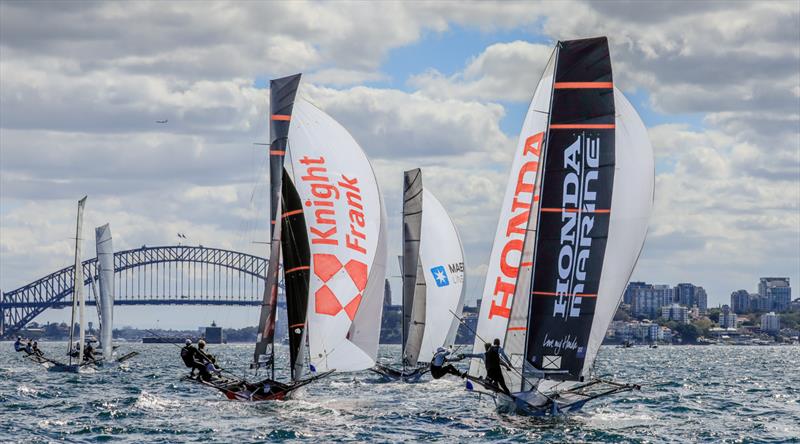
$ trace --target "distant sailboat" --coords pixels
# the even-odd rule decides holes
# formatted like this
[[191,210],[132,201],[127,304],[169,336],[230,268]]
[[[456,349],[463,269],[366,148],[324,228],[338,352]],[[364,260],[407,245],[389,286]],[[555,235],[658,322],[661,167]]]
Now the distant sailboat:
[[[377,355],[386,254],[385,215],[375,176],[367,158],[350,134],[331,117],[296,95],[300,80],[298,74],[271,81],[270,152],[271,237],[269,262],[252,368],[270,368],[270,377],[254,383],[232,378],[208,383],[223,392],[229,399],[255,401],[285,398],[293,391],[336,370],[355,371],[372,367]],[[275,380],[274,337],[277,310],[279,262],[282,256],[289,330],[290,368],[291,381],[284,383]],[[312,373],[321,372],[306,378],[302,377],[306,362]],[[288,154],[291,168],[285,169],[284,160]]]
[[503,373],[513,394],[509,397],[484,378],[483,362],[472,360],[468,388],[478,385],[494,395],[502,408],[536,416],[580,409],[590,399],[635,389],[639,387],[596,378],[592,370],[597,353],[643,247],[653,200],[654,181],[653,154],[643,123],[623,94],[614,88],[607,38],[559,41],[536,90],[520,135],[488,269],[474,350],[482,353],[484,342],[500,338],[513,368]]
[[[83,196],[78,202],[74,255],[73,286],[72,307],[70,327],[70,338],[67,351],[70,360],[66,364],[52,359],[40,356],[36,358],[49,366],[47,370],[61,372],[79,372],[83,367],[96,364],[96,360],[91,357],[84,361],[85,331],[86,326],[85,313],[84,276],[81,259],[81,252],[83,215],[87,196]],[[75,316],[77,311],[79,319],[79,341],[75,345],[74,336]],[[72,348],[77,345],[77,351]]]
[[372,370],[390,380],[417,381],[426,372],[437,348],[452,345],[459,325],[458,318],[462,312],[465,293],[465,271],[462,245],[455,226],[442,205],[423,185],[421,169],[405,171],[404,178],[403,228],[403,255],[401,259],[403,280],[402,357],[402,368],[398,369],[378,363]]

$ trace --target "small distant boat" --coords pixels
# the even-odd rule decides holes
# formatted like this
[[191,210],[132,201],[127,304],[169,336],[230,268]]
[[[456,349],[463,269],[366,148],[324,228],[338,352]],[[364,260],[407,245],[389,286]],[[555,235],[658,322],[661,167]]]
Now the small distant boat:
[[503,375],[513,393],[509,396],[484,380],[483,362],[472,360],[467,388],[475,390],[477,386],[495,399],[499,410],[537,416],[580,410],[587,401],[640,387],[594,377],[593,368],[598,351],[643,246],[653,202],[654,178],[653,154],[644,124],[623,94],[614,87],[608,41],[605,37],[558,42],[535,92],[519,138],[489,264],[474,349],[481,353],[483,342],[501,337],[512,368]]
[[377,362],[371,370],[387,380],[401,380],[407,382],[417,382],[429,369],[429,364],[438,348],[452,344],[456,335],[463,306],[465,293],[465,277],[463,249],[456,227],[441,204],[427,188],[423,187],[422,172],[419,168],[404,172],[403,232],[403,254],[401,258],[403,282],[402,368],[398,369]]

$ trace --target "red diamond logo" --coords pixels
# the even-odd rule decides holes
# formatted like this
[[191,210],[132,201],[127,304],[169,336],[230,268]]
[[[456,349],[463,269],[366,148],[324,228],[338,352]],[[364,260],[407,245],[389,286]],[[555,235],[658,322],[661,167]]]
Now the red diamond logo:
[[350,260],[345,266],[346,271],[352,280],[355,284],[359,291],[363,292],[367,283],[368,271],[367,265],[359,261],[354,260]]
[[359,293],[356,297],[351,300],[344,308],[344,309],[351,321],[353,320],[357,312],[359,306],[363,296]]
[[341,270],[342,265],[336,256],[329,254],[313,254],[314,268],[314,273],[324,282],[326,282],[333,276]]
[[324,314],[334,316],[338,314],[342,309],[341,304],[332,291],[324,284],[320,289],[315,292],[315,311],[320,314]]

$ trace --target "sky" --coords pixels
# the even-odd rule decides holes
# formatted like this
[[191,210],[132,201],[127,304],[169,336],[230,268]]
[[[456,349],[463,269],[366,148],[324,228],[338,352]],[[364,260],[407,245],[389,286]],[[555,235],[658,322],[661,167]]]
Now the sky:
[[[264,255],[267,226],[266,155],[255,143],[268,140],[269,79],[303,72],[301,94],[343,124],[363,147],[377,173],[390,220],[389,255],[399,255],[402,171],[417,166],[457,225],[465,246],[469,302],[479,298],[515,144],[533,90],[556,41],[605,35],[609,38],[615,83],[631,100],[647,126],[657,162],[655,203],[645,247],[631,279],[670,284],[689,281],[707,289],[711,307],[727,302],[734,289],[756,290],[760,276],[788,276],[795,287],[800,286],[800,3],[794,1],[626,2],[388,2],[43,2],[1,1],[0,6],[0,288],[8,292],[72,262],[76,200],[87,194],[86,227],[111,223],[115,249],[177,244],[176,232],[187,233],[188,242]],[[154,325],[190,328],[216,320],[227,326],[255,325],[252,309],[127,307],[117,310],[117,325]],[[65,320],[68,311],[48,311],[37,320]],[[87,241],[83,250],[93,257],[94,247]]]

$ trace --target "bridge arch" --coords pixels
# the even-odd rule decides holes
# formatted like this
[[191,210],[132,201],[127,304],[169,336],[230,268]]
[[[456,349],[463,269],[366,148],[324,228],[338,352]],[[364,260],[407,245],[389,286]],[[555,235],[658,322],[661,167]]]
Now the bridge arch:
[[[199,246],[168,246],[142,247],[114,253],[115,283],[115,305],[144,305],[185,304],[208,305],[260,305],[262,297],[268,260],[254,255],[229,250]],[[74,269],[69,266],[9,292],[4,292],[0,298],[0,337],[13,335],[48,308],[62,308],[72,304]],[[87,304],[96,304],[90,286],[98,277],[97,257],[82,262],[84,285],[90,287],[87,293]]]

